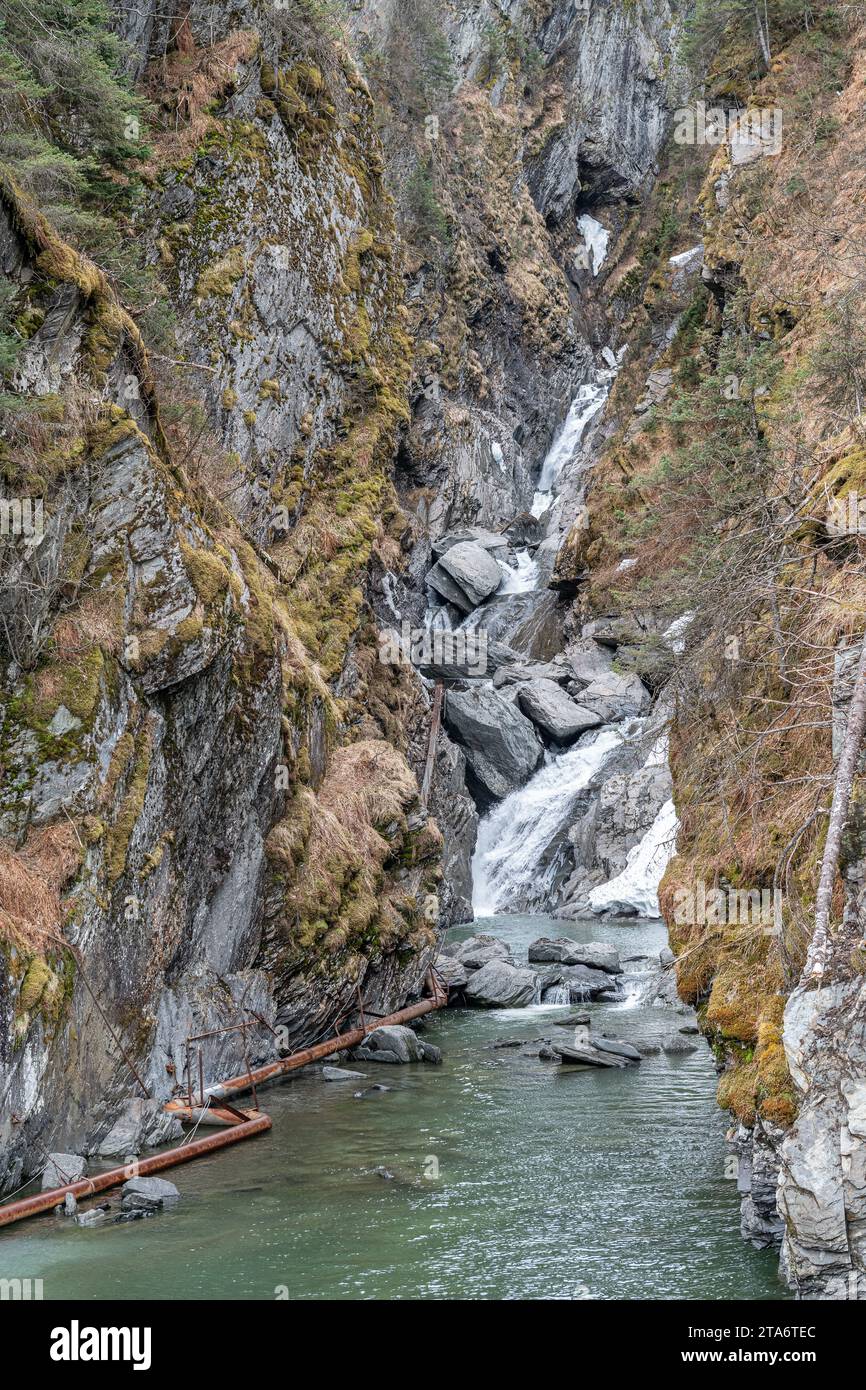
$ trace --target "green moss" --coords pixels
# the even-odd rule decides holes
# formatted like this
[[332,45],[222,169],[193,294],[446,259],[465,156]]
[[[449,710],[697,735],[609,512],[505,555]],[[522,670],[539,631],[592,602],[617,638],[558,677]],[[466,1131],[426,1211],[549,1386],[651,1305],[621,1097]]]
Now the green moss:
[[152,754],[152,739],[148,729],[144,729],[135,739],[134,759],[127,784],[117,816],[108,833],[106,842],[105,867],[108,883],[113,886],[126,870],[129,843],[135,826],[143,808]]
[[242,247],[238,245],[233,247],[199,274],[195,290],[196,296],[201,300],[210,295],[228,297],[245,271],[245,261]]
[[181,550],[185,568],[196,594],[205,606],[209,606],[222,594],[227,590],[229,583],[229,571],[219,558],[210,550],[190,546],[181,542]]
[[47,963],[40,957],[34,957],[29,965],[21,985],[17,1001],[17,1009],[22,1012],[30,1012],[37,1007],[49,982],[53,980],[53,973]]

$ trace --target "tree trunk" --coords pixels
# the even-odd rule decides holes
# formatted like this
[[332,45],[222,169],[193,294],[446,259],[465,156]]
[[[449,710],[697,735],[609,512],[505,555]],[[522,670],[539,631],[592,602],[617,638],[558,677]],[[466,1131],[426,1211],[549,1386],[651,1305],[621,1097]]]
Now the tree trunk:
[[854,681],[845,734],[835,776],[832,804],[815,906],[815,926],[801,981],[801,986],[812,980],[820,983],[825,971],[829,949],[829,917],[842,837],[847,819],[853,782],[866,724],[866,635],[864,635]]
[[755,0],[754,14],[759,42],[765,66],[769,69],[771,61],[771,53],[769,41],[769,24],[766,3],[764,5],[764,21],[762,21],[758,0]]

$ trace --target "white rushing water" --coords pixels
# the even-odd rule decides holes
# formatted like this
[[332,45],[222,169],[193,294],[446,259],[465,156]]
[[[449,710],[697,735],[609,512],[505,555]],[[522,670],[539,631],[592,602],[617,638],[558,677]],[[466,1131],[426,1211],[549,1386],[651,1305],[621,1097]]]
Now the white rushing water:
[[510,794],[480,822],[473,863],[473,907],[477,918],[507,911],[525,892],[545,887],[545,873],[541,866],[542,858],[567,820],[574,801],[602,765],[609,752],[623,741],[619,728],[611,727],[603,730],[591,741],[568,750],[542,769],[523,787]]
[[565,465],[572,460],[581,446],[586,427],[604,405],[615,371],[597,371],[595,380],[580,386],[572,402],[564,424],[548,452],[543,464],[531,510],[533,516],[540,517],[548,510],[552,502],[557,483]]
[[515,551],[515,566],[511,567],[500,561],[498,563],[503,575],[503,580],[496,592],[496,596],[525,593],[534,590],[538,585],[540,576],[539,567],[526,548]]
[[592,911],[619,914],[636,913],[639,917],[659,917],[658,887],[668,863],[674,852],[678,823],[673,801],[669,799],[663,805],[642,840],[629,851],[625,866],[621,873],[607,883],[591,891],[589,900]]

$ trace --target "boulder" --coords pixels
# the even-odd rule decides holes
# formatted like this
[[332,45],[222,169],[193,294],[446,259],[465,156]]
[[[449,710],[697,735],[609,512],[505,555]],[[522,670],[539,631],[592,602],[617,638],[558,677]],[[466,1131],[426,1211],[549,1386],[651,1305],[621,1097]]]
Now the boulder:
[[592,710],[579,705],[552,680],[537,679],[519,687],[518,699],[521,709],[544,734],[559,743],[570,743],[586,730],[597,727],[602,723],[601,717]]
[[490,639],[486,631],[434,629],[409,646],[414,663],[427,676],[434,679],[457,680],[493,677],[495,683],[500,666],[513,670],[517,654],[506,644]]
[[581,705],[597,714],[603,723],[614,723],[642,714],[648,709],[652,697],[638,676],[631,674],[620,675],[610,672],[596,678],[580,692]]
[[628,1065],[626,1059],[612,1054],[599,1051],[592,1047],[584,1048],[571,1047],[553,1043],[552,1048],[553,1052],[558,1055],[563,1063],[583,1067],[612,1068],[621,1068]]
[[445,719],[449,728],[462,745],[469,765],[484,794],[492,800],[501,799],[525,783],[543,758],[543,746],[531,722],[510,703],[490,688],[475,688],[465,692],[448,691],[445,702]]
[[439,956],[435,962],[435,968],[448,990],[458,990],[466,985],[468,977],[466,967],[462,962],[451,956]]
[[511,964],[511,954],[508,946],[497,938],[484,934],[479,934],[468,939],[454,947],[452,955],[457,962],[466,971],[477,971],[494,959],[508,960]]
[[581,965],[563,967],[563,981],[569,984],[571,1002],[580,1003],[602,999],[616,999],[620,997],[615,977],[605,971]]
[[[583,965],[597,971],[603,971],[609,974],[622,974],[623,970],[618,952],[615,947],[602,942],[580,943],[568,938],[550,939],[543,937],[531,943],[528,952],[529,962],[558,962],[566,966]],[[549,985],[553,980],[546,980]]]
[[134,1210],[155,1211],[172,1204],[180,1199],[180,1192],[172,1182],[156,1177],[136,1177],[126,1182],[121,1189],[121,1210]]
[[493,959],[471,976],[466,989],[466,997],[474,1006],[486,1008],[522,1007],[534,1002],[538,992],[538,978],[534,971],[517,967],[501,959]]
[[527,663],[517,660],[511,663],[503,663],[498,666],[493,678],[494,688],[498,688],[511,685],[523,685],[536,680],[547,680],[562,685],[569,677],[569,670],[556,662]]
[[411,1028],[403,1025],[388,1025],[376,1029],[369,1033],[362,1044],[355,1048],[352,1055],[357,1060],[393,1064],[402,1064],[427,1060],[425,1049],[429,1046],[423,1043]]
[[489,552],[495,552],[509,548],[509,538],[504,534],[490,531],[480,527],[468,526],[447,533],[431,543],[434,557],[438,560],[456,545],[463,543],[472,543]]
[[688,1038],[679,1033],[674,1033],[662,1040],[662,1049],[666,1054],[671,1055],[693,1053],[699,1049],[696,1044]]
[[[550,939],[545,937],[541,937],[532,942],[528,949],[528,960],[533,963],[545,963],[578,964],[578,959],[572,953],[578,944],[569,938]],[[546,983],[558,982],[562,977],[561,971],[556,975],[556,982],[551,977]]]
[[475,541],[463,541],[449,547],[427,575],[427,582],[447,600],[454,603],[466,613],[470,612],[496,591],[502,581],[502,573],[496,561],[490,553]]
[[323,1079],[328,1082],[336,1082],[361,1079],[366,1079],[365,1074],[360,1072],[329,1065],[323,1065],[322,1070]]
[[602,1036],[592,1035],[590,1039],[592,1046],[600,1051],[624,1058],[628,1061],[641,1062],[642,1054],[638,1048],[624,1041],[616,1039],[610,1039]]
[[42,1177],[42,1190],[47,1191],[81,1181],[87,1174],[87,1159],[81,1155],[56,1152],[48,1155],[48,1161]]
[[585,686],[611,672],[613,658],[610,650],[589,639],[583,639],[566,650],[564,657],[566,664],[566,679],[571,680],[581,686]]

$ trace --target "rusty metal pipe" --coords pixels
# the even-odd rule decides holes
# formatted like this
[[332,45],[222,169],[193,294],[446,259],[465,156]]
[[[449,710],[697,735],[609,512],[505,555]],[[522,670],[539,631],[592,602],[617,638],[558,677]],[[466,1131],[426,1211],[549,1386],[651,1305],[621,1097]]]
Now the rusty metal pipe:
[[[268,1130],[273,1125],[269,1115],[262,1115],[203,1138],[135,1163],[135,1176],[146,1176],[192,1160],[198,1157]],[[71,1192],[76,1198],[89,1196],[115,1187],[129,1178],[131,1165],[126,1165],[86,1179],[41,1193],[0,1207],[0,1227],[54,1208]]]
[[408,1022],[440,1008],[447,1002],[447,997],[434,973],[431,973],[432,996],[415,1005],[410,1006],[385,1017],[338,1035],[331,1039],[259,1068],[245,1075],[234,1077],[206,1088],[206,1096],[219,1100],[250,1090],[252,1082],[257,1085],[307,1065],[343,1049],[357,1046],[371,1032],[379,1028]]

